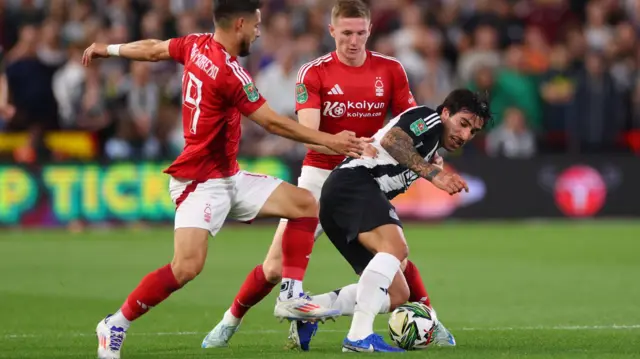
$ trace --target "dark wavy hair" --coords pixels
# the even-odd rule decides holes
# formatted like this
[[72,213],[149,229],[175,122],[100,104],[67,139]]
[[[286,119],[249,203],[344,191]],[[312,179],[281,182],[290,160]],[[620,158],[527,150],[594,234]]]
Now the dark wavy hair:
[[474,114],[483,120],[483,129],[492,124],[493,122],[493,116],[491,112],[488,93],[475,93],[467,89],[456,89],[449,94],[441,105],[437,107],[437,112],[441,114],[443,109],[446,107],[452,116],[461,111],[465,111]]

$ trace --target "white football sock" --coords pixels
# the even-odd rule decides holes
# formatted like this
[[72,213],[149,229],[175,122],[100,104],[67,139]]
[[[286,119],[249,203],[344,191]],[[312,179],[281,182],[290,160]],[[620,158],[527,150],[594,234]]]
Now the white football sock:
[[348,339],[353,341],[364,339],[373,333],[373,323],[376,315],[381,310],[386,299],[388,302],[388,288],[400,267],[400,261],[394,256],[388,253],[377,253],[364,270],[358,283],[357,290],[355,311],[350,330],[347,336]]
[[[313,297],[314,302],[320,305],[334,309],[340,310],[342,316],[353,316],[355,309],[357,290],[357,282],[346,286],[334,291],[314,296]],[[378,314],[383,314],[388,313],[390,305],[390,297],[387,295],[379,310]]]
[[122,327],[125,331],[130,327],[131,323],[122,313],[120,310],[119,310],[106,320],[106,324],[110,326]]
[[227,325],[236,326],[240,324],[242,320],[243,319],[235,317],[232,313],[230,309],[228,309],[224,314],[222,321],[223,323]]
[[312,296],[313,302],[323,307],[335,309],[334,307],[334,303],[335,303],[338,296],[337,291],[334,291],[330,292],[317,295]]
[[283,278],[281,284],[280,292],[279,297],[280,300],[288,300],[292,299],[297,298],[304,294],[303,288],[302,281],[292,279],[288,278]]

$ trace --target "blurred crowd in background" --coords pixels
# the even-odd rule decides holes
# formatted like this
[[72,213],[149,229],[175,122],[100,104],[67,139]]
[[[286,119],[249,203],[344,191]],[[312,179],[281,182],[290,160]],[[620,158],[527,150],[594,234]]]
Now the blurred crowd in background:
[[[541,153],[640,152],[640,45],[640,0],[371,0],[373,29],[368,48],[399,58],[405,68],[418,103],[436,107],[453,88],[465,87],[490,93],[496,124],[461,153],[525,158]],[[93,42],[122,43],[145,38],[165,39],[197,32],[213,32],[211,0],[0,0],[0,59],[7,87],[0,84],[0,133],[28,132],[29,142],[12,153],[14,159],[27,161],[48,155],[40,139],[48,131],[88,131],[95,135],[99,157],[111,159],[153,159],[174,157],[183,146],[180,112],[182,68],[173,62],[133,63],[117,57],[101,61],[86,69],[81,64],[82,51]],[[265,0],[262,36],[254,45],[251,56],[241,60],[253,76],[259,90],[277,111],[295,118],[294,86],[299,66],[335,48],[327,29],[332,0]],[[298,160],[306,153],[303,146],[270,134],[244,119],[241,153],[245,156],[277,156]]]

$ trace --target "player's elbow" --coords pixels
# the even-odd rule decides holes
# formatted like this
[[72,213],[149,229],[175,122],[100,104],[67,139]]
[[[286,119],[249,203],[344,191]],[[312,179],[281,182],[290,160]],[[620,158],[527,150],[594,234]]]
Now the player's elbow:
[[162,60],[161,52],[154,50],[149,52],[148,51],[146,61],[151,62],[157,62],[161,60]]

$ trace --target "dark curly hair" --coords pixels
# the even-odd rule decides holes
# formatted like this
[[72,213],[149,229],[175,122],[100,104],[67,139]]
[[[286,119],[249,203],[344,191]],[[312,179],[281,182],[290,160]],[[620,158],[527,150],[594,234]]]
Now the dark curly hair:
[[461,111],[465,111],[474,114],[483,120],[483,129],[493,123],[493,117],[490,108],[488,93],[475,93],[467,89],[456,89],[449,94],[441,105],[437,107],[437,111],[440,115],[445,107],[446,107],[452,116]]

